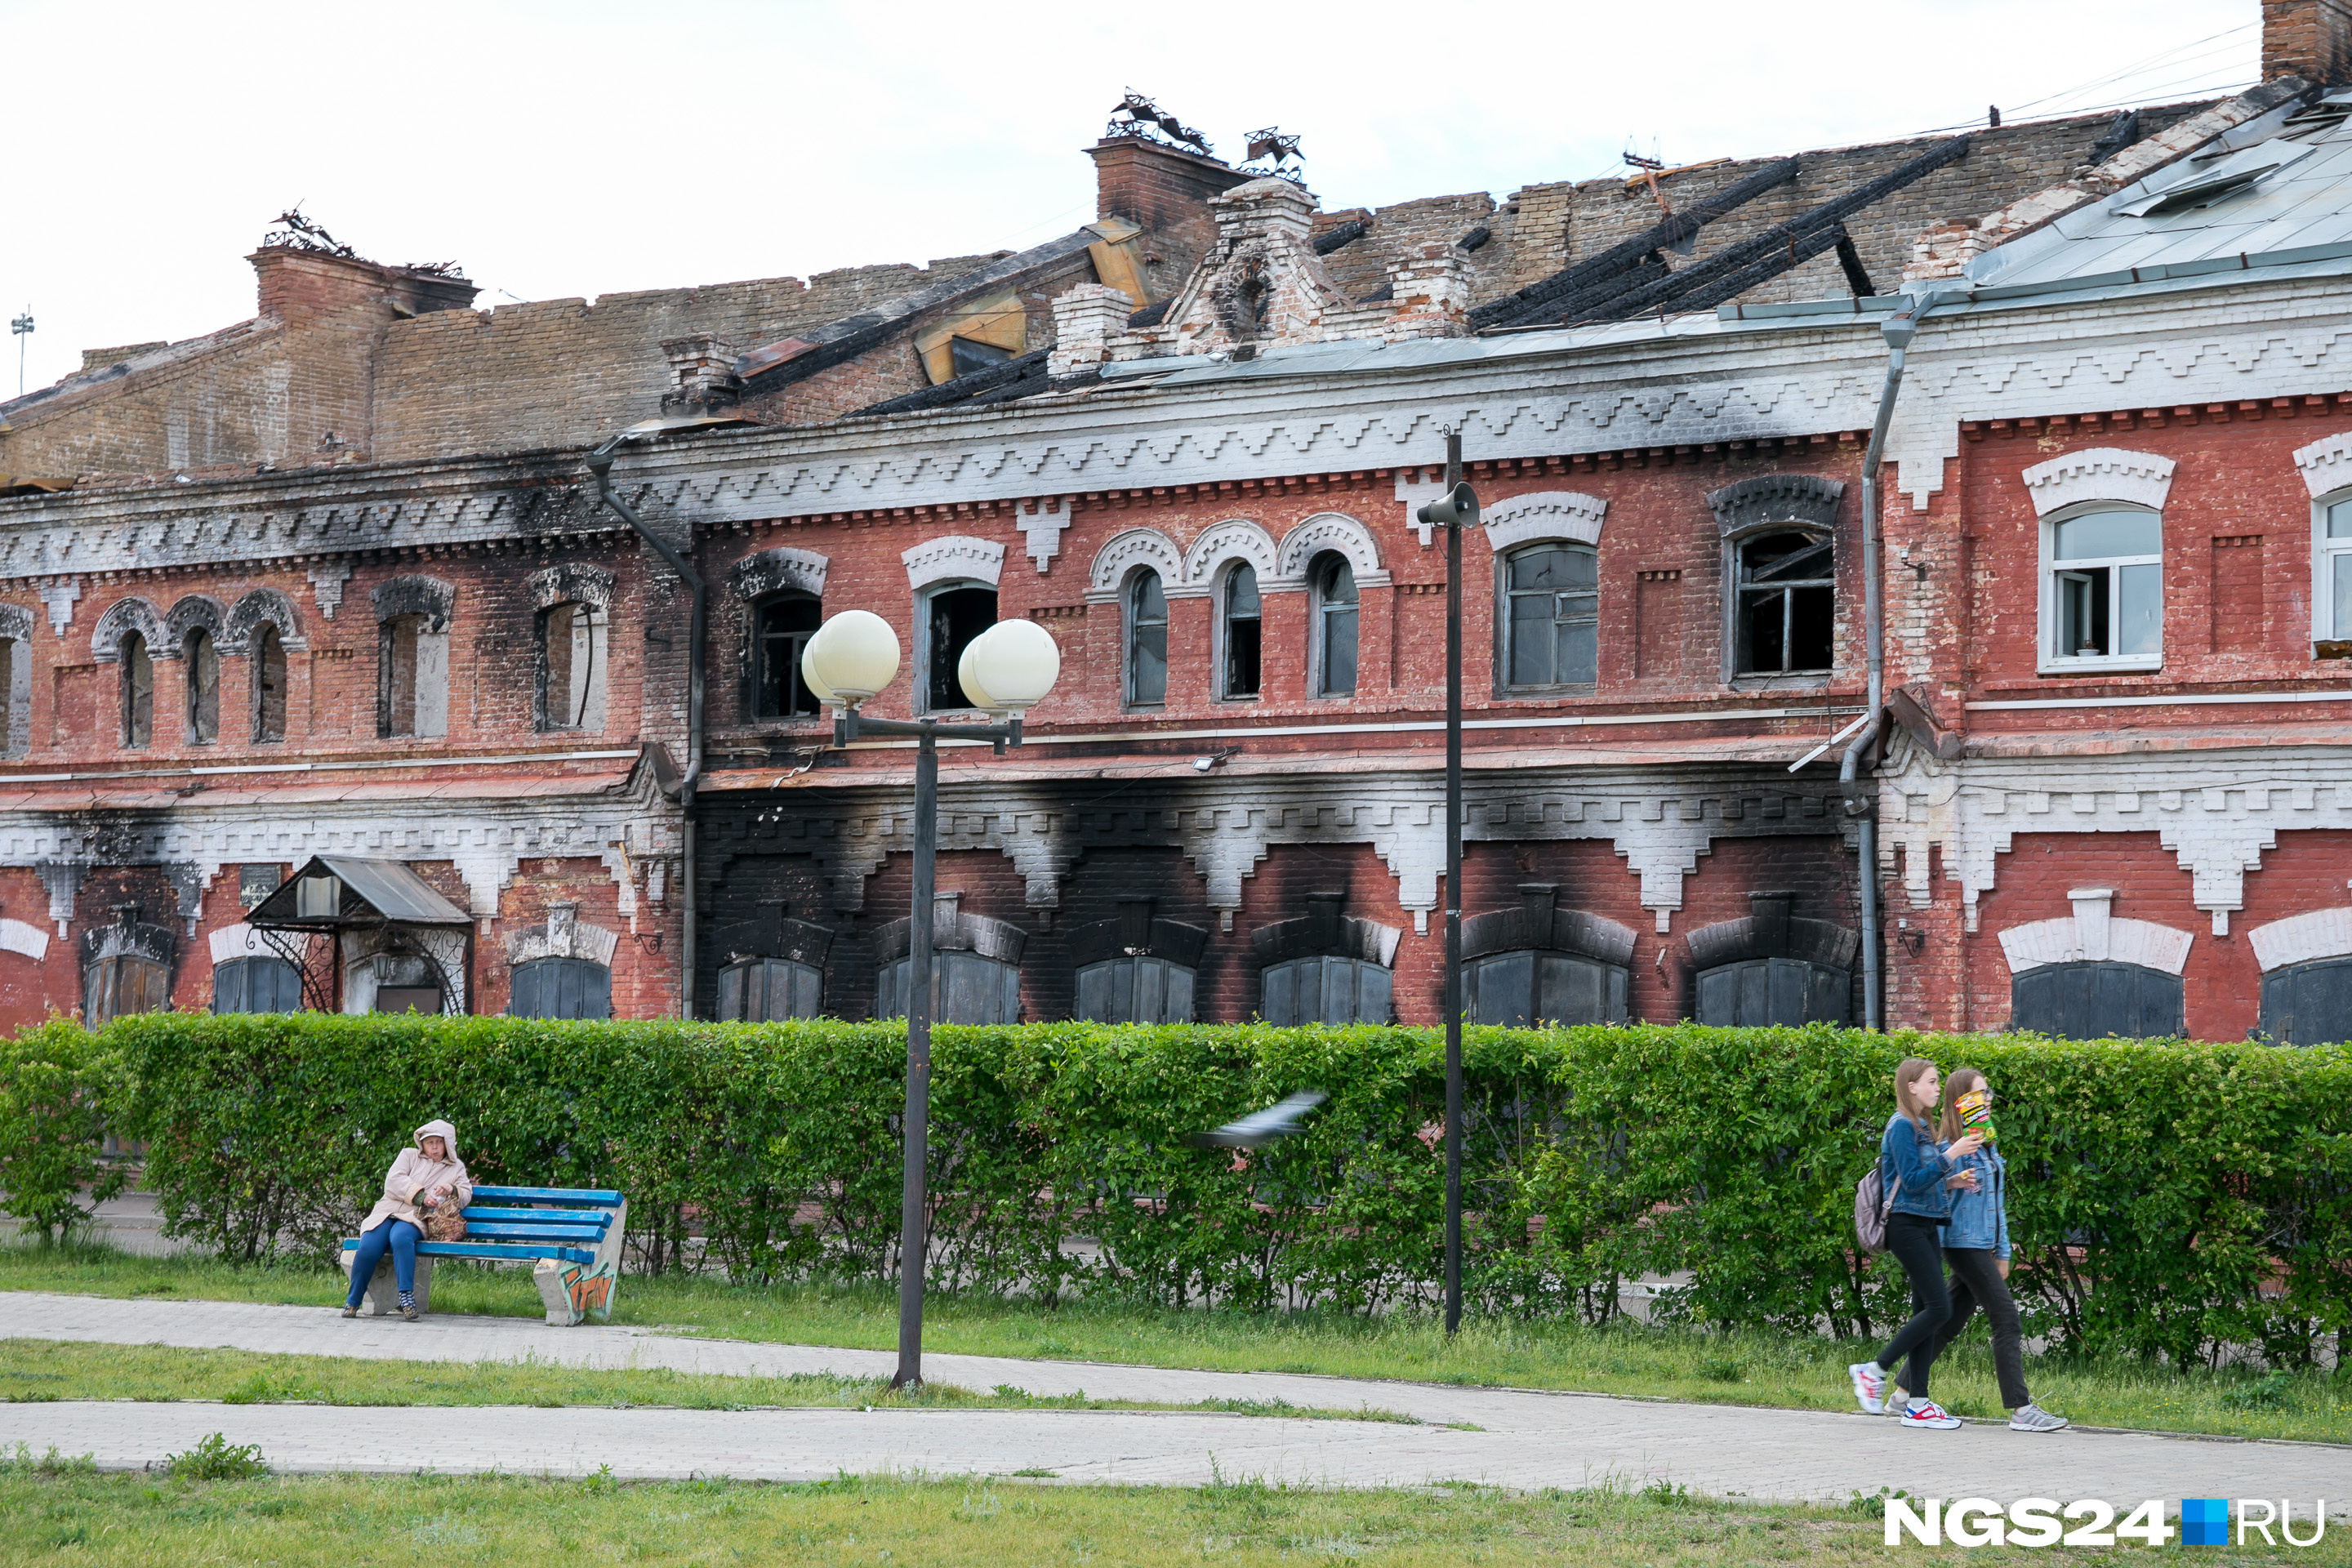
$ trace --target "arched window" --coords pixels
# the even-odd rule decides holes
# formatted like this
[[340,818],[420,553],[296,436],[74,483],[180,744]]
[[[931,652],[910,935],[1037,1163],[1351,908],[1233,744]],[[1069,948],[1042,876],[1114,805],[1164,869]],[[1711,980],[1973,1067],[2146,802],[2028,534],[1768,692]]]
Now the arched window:
[[819,1016],[822,1001],[822,971],[809,964],[783,958],[753,957],[726,965],[719,973],[717,1014],[719,1020],[753,1023],[810,1018]]
[[2352,956],[2334,956],[2283,966],[2263,974],[2259,1034],[2283,1046],[2303,1046],[2352,1041]]
[[1791,917],[1794,895],[1787,892],[1751,892],[1751,917],[1696,928],[1686,938],[1696,978],[1696,1021],[1711,1026],[1795,1026],[1816,1022],[1847,1024],[1852,1018],[1853,964],[1859,949],[1859,932],[1832,922]]
[[1622,1023],[1630,1021],[1630,961],[1635,940],[1632,930],[1581,910],[1558,910],[1556,884],[1521,884],[1520,907],[1475,915],[1463,921],[1464,1014],[1472,1022],[1509,1026]]
[[611,973],[608,966],[584,958],[552,956],[519,963],[510,972],[511,984],[508,1016],[525,1018],[603,1020],[611,1017]]
[[292,963],[274,956],[247,956],[230,960],[215,965],[212,1011],[215,1014],[262,1013],[286,1013],[301,1009],[300,974]]
[[1167,602],[1159,573],[1145,568],[1131,574],[1126,596],[1127,627],[1126,669],[1127,704],[1131,707],[1162,706],[1166,698],[1168,617]]
[[114,922],[87,931],[80,939],[85,1025],[94,1028],[121,1015],[164,1010],[170,1006],[170,972],[176,942],[171,926],[142,921],[137,906],[118,906]]
[[604,723],[608,617],[592,604],[564,601],[537,612],[538,729],[601,731]]
[[753,718],[785,719],[816,714],[822,706],[803,683],[800,666],[806,644],[823,622],[820,600],[801,593],[772,595],[757,602],[752,610],[751,683]]
[[1246,699],[1258,697],[1261,684],[1262,607],[1256,572],[1252,565],[1245,562],[1235,563],[1225,577],[1223,592],[1223,668],[1220,696],[1225,699]]
[[2139,964],[2111,961],[2042,964],[2013,974],[2011,1028],[2069,1039],[2171,1037],[2182,1032],[2183,984],[2179,976]]
[[1832,543],[1828,535],[1788,530],[1750,537],[1737,544],[1738,576],[1736,673],[1749,675],[1816,674],[1830,672],[1833,660],[1834,589]]
[[[974,1025],[1017,1023],[1021,1016],[1019,964],[1027,934],[1009,922],[958,912],[959,892],[937,893],[933,924],[931,1016],[935,1022]],[[910,994],[910,922],[901,919],[879,930],[876,942],[881,961],[874,1015],[877,1018],[905,1016]]]
[[1206,929],[1155,917],[1156,900],[1147,894],[1120,896],[1118,917],[1077,927],[1068,938],[1076,967],[1077,1018],[1089,1022],[1160,1024],[1193,1022],[1195,969],[1208,936]]
[[144,636],[135,631],[123,634],[120,641],[121,743],[126,747],[145,747],[151,743],[152,728],[153,671],[151,654]]
[[1324,552],[1310,563],[1309,578],[1312,647],[1310,651],[1310,689],[1316,695],[1329,697],[1352,696],[1355,690],[1358,656],[1358,595],[1353,572],[1346,557],[1335,552]]
[[283,637],[275,626],[265,623],[254,629],[247,644],[252,686],[252,740],[257,742],[282,742],[286,735],[288,661]]
[[219,710],[219,657],[210,632],[201,627],[189,630],[183,642],[182,658],[185,679],[185,738],[190,744],[209,744],[217,741]]
[[1517,691],[1593,684],[1596,679],[1598,602],[1597,552],[1588,545],[1543,541],[1512,552],[1504,560],[1503,664],[1507,685]]
[[1393,1017],[1392,962],[1401,931],[1341,913],[1343,893],[1316,892],[1306,895],[1307,916],[1255,929],[1251,933],[1252,952],[1260,966],[1259,1016],[1272,1025],[1391,1023]]
[[926,595],[923,654],[926,708],[931,711],[951,711],[975,706],[963,689],[958,675],[958,664],[970,643],[996,621],[997,592],[991,586],[962,585],[934,588]]

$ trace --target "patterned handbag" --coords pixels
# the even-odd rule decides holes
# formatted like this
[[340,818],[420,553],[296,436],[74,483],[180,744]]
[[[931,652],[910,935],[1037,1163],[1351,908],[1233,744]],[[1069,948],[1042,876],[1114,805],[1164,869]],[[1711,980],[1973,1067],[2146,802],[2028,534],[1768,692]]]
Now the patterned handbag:
[[445,1205],[432,1208],[420,1210],[424,1239],[429,1242],[455,1242],[464,1239],[467,1227],[462,1210],[453,1205]]

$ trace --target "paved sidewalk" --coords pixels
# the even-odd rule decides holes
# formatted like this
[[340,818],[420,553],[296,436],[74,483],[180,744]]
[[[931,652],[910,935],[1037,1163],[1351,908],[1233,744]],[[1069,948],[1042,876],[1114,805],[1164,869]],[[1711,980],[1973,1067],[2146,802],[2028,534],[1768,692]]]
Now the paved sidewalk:
[[[1064,1479],[1198,1484],[1213,1475],[1361,1486],[1471,1480],[1521,1488],[1668,1479],[1710,1494],[1833,1501],[1885,1485],[1932,1497],[2102,1497],[2117,1503],[2191,1496],[2329,1497],[2333,1512],[2352,1458],[2341,1447],[2070,1432],[2037,1437],[1979,1425],[1953,1433],[1914,1433],[1861,1416],[1284,1374],[1251,1374],[935,1354],[925,1364],[935,1382],[1173,1403],[1237,1397],[1406,1412],[1428,1425],[1253,1418],[1184,1412],[809,1410],[740,1412],[590,1408],[341,1409],[299,1405],[71,1403],[0,1406],[0,1445],[94,1454],[109,1468],[148,1465],[214,1431],[253,1444],[280,1470],[412,1470],[418,1452],[440,1455],[442,1469],[579,1475],[608,1464],[616,1476],[792,1479],[888,1468],[950,1474],[1047,1468]],[[887,1374],[891,1353],[704,1339],[615,1327],[554,1329],[525,1320],[432,1316],[420,1322],[341,1318],[330,1309],[0,1292],[0,1336],[416,1360],[511,1361],[731,1374]]]

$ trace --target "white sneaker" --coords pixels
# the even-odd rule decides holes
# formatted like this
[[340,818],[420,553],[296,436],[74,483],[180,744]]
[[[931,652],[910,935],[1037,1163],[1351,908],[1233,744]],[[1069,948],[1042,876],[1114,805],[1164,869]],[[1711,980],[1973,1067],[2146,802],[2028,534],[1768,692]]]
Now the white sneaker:
[[1901,1417],[1902,1425],[1907,1429],[1956,1429],[1963,1425],[1960,1419],[1950,1415],[1930,1399],[1915,1397]]
[[1864,1413],[1875,1415],[1883,1413],[1885,1380],[1883,1373],[1872,1371],[1872,1363],[1850,1363],[1849,1372],[1854,1394]]
[[2058,1416],[2030,1403],[2012,1412],[2009,1426],[2011,1430],[2025,1432],[2053,1432],[2064,1428],[2070,1424],[2067,1418]]

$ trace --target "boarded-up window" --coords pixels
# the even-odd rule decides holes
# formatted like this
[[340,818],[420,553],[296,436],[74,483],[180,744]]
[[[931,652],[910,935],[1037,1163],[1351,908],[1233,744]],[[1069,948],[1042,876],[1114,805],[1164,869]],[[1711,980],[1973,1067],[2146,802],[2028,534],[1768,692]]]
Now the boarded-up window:
[[2052,964],[2029,969],[2013,976],[2011,1028],[2072,1039],[2169,1037],[2180,1034],[2183,1013],[2183,985],[2179,977],[2143,966],[2109,961]]
[[2215,538],[2212,542],[2212,648],[2218,652],[2259,652],[2266,644],[2263,537],[2256,535]]
[[1464,1009],[1469,1022],[1521,1027],[1550,1024],[1574,1025],[1629,1022],[1629,969],[1570,953],[1520,949],[1477,959],[1463,965]]
[[152,728],[153,673],[151,654],[143,636],[134,632],[124,635],[120,643],[121,720],[121,743],[127,747],[144,747],[151,743]]
[[815,1017],[821,1010],[822,973],[810,964],[778,958],[753,958],[726,965],[719,973],[717,1017],[722,1021],[755,1023]]
[[1392,1021],[1392,976],[1389,968],[1366,960],[1336,956],[1311,956],[1272,965],[1262,972],[1260,1016],[1266,1023],[1285,1026],[1319,1023],[1337,1026],[1360,1023],[1387,1024]]
[[85,971],[85,1023],[92,1028],[122,1015],[165,1010],[169,1005],[169,966],[150,957],[127,954],[99,959]]
[[1081,967],[1076,973],[1078,1018],[1087,1022],[1160,1024],[1193,1022],[1194,971],[1190,967],[1150,956],[1124,956]]
[[2260,1033],[2278,1045],[2301,1046],[2352,1041],[2352,957],[2336,957],[2288,966],[2265,974],[2262,979]]
[[433,618],[417,613],[393,616],[379,625],[379,734],[388,737],[437,737],[446,733],[447,669],[447,633]]
[[252,739],[258,742],[283,741],[286,732],[288,663],[282,636],[274,626],[264,624],[253,632],[247,645],[252,684]]
[[[525,1018],[603,1020],[611,1017],[609,968],[587,959],[555,956],[526,962],[513,968],[508,1016]],[[379,991],[379,1011],[383,1009]]]
[[[982,1025],[1016,1023],[1020,1017],[1019,971],[1014,965],[968,951],[935,951],[932,961],[932,1019],[940,1023]],[[875,1014],[877,1018],[907,1016],[911,959],[901,959],[884,966],[879,973]]]
[[189,631],[183,644],[182,659],[185,680],[185,740],[192,744],[209,744],[217,741],[219,711],[219,656],[210,633],[199,628]]
[[1797,1026],[1814,1022],[1848,1023],[1851,1017],[1852,979],[1850,972],[1793,958],[1768,957],[1720,965],[1700,973],[1697,983],[1697,1023],[1717,1026]]
[[213,1013],[216,1014],[297,1012],[301,1006],[300,974],[292,963],[275,956],[252,956],[229,960],[214,968]]

